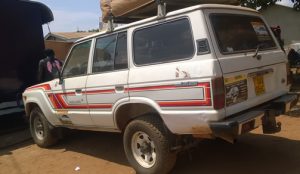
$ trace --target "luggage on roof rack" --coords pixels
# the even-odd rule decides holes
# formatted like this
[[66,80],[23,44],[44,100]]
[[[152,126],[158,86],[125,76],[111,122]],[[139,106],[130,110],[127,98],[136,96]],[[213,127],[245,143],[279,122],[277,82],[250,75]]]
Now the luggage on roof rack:
[[[103,18],[103,22],[107,22],[109,18],[111,12],[114,17],[114,22],[119,23],[127,23],[139,20],[153,16],[157,15],[157,0],[101,0],[101,6]],[[222,4],[239,5],[241,0],[159,0],[167,3],[167,9],[166,7],[167,12],[172,11],[191,6],[201,4]]]

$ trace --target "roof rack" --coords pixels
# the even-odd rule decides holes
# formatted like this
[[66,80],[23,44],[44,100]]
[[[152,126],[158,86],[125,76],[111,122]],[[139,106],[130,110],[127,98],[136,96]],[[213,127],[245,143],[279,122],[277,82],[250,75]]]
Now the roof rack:
[[[164,18],[165,17],[167,12],[166,10],[167,2],[166,4],[165,0],[155,0],[157,7],[157,18],[160,19]],[[108,27],[107,32],[113,32],[114,30],[114,21],[115,17],[113,15],[111,11],[110,12],[108,19]]]

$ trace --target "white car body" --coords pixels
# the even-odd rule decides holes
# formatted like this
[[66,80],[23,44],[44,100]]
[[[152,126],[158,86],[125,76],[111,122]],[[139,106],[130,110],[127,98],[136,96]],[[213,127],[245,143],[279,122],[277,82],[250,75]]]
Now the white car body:
[[[160,20],[155,17],[116,28],[113,33],[127,31],[128,68],[116,71],[108,71],[104,73],[93,73],[92,66],[95,53],[94,48],[96,44],[96,39],[103,36],[110,35],[110,33],[104,32],[79,40],[75,46],[89,41],[91,45],[90,49],[86,75],[68,78],[63,77],[63,83],[58,79],[26,89],[23,95],[27,115],[29,115],[32,107],[37,106],[41,109],[48,121],[55,127],[64,127],[76,129],[99,131],[122,132],[128,122],[138,116],[150,112],[155,112],[160,116],[166,126],[173,134],[182,135],[195,135],[199,137],[213,137],[213,132],[210,123],[225,120],[234,115],[275,99],[288,93],[290,87],[287,83],[286,56],[281,50],[269,27],[266,27],[276,46],[271,49],[259,50],[259,58],[254,58],[255,50],[231,54],[222,54],[210,18],[210,14],[231,14],[251,16],[258,18],[266,24],[265,20],[257,11],[240,7],[221,5],[199,5],[166,14],[166,18]],[[140,66],[135,63],[133,41],[135,32],[148,27],[162,24],[179,19],[188,19],[192,31],[194,50],[193,56],[185,59],[163,63],[158,63]],[[226,103],[225,94],[223,94],[224,106],[216,109],[214,106],[220,97],[215,94],[214,85],[216,79],[227,84],[223,81],[230,83],[231,78],[238,78],[247,88],[243,95],[247,95],[244,99],[229,101],[234,103]],[[255,76],[263,76],[264,90],[262,94],[256,94],[254,80]],[[200,54],[197,41],[207,40],[209,49],[206,53]],[[255,117],[255,127],[261,125],[261,121]],[[230,52],[233,48],[226,48]],[[263,117],[260,113],[259,118]]]

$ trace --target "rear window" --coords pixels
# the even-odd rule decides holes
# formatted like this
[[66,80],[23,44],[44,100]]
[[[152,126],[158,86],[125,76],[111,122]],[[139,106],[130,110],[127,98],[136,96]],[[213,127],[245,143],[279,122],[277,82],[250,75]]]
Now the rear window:
[[271,49],[277,47],[265,23],[258,17],[241,15],[223,14],[212,14],[210,17],[213,28],[218,41],[219,47],[222,53],[228,54],[233,53],[241,52],[245,52],[253,50],[256,50],[259,46],[261,50]]
[[194,44],[190,24],[188,19],[181,19],[179,20],[170,22],[154,26],[136,31],[134,35],[134,60],[137,65],[154,64],[174,61],[183,59],[190,58],[194,55]]

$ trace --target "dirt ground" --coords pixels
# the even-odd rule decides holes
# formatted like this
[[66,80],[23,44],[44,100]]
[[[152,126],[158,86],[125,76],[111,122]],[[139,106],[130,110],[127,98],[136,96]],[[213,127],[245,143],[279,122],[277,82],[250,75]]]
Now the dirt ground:
[[[275,174],[300,174],[300,114],[296,111],[289,116],[282,116],[278,118],[282,123],[283,127],[280,133],[272,135],[263,135],[260,128],[240,138],[236,144],[231,144],[218,140],[203,141],[199,146],[188,153],[183,153],[179,155],[177,163],[172,173],[177,174],[262,174],[270,173]],[[122,141],[122,136],[118,134],[90,132],[78,132],[72,134],[62,141],[56,146],[50,149],[42,149],[33,144],[31,140],[23,143],[16,146],[0,150],[0,174],[40,174],[44,173],[67,174],[77,173],[88,174],[134,174],[135,172],[130,166],[127,161],[123,150]],[[76,166],[80,168],[80,171],[75,171]]]

